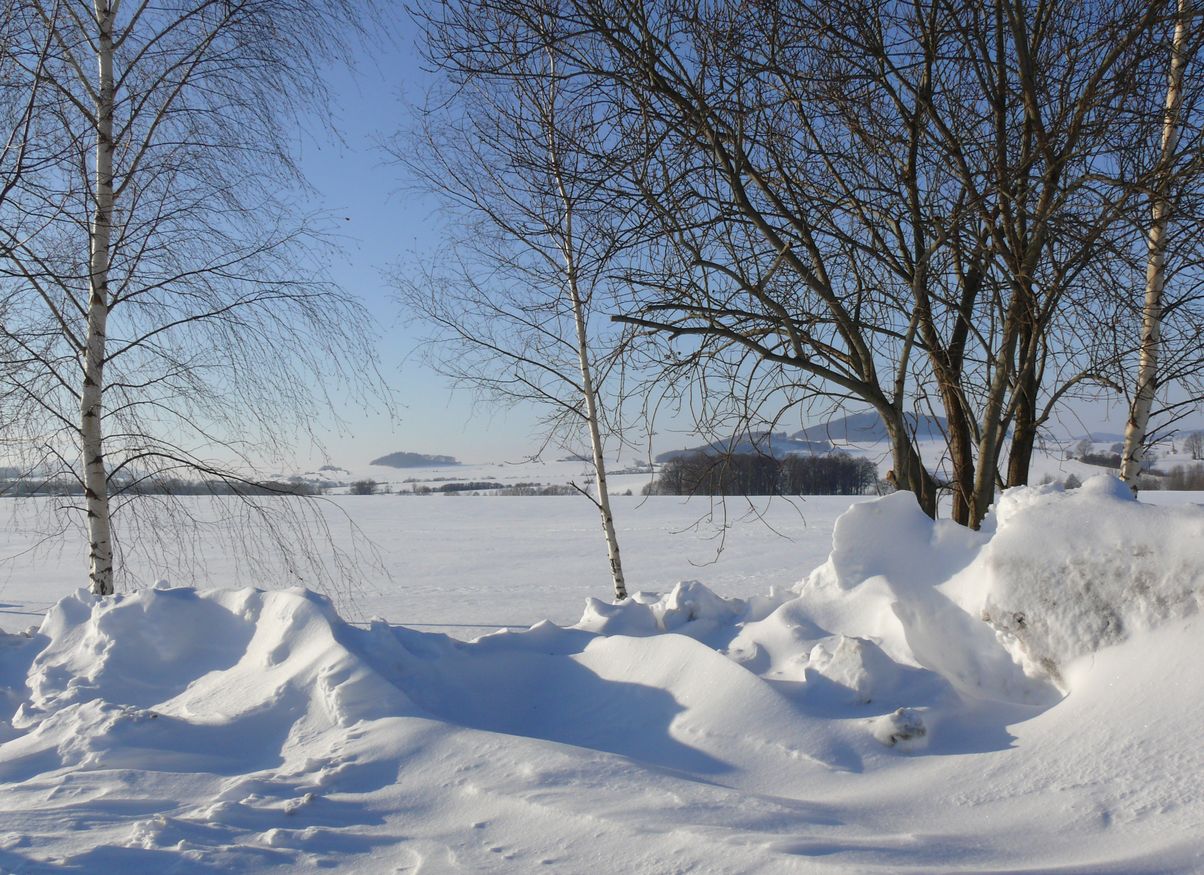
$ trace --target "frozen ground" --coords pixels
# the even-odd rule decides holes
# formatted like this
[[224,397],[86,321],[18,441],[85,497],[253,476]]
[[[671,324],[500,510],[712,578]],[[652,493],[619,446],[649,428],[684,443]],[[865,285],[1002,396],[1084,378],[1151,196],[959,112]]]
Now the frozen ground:
[[[301,590],[146,588],[106,601],[74,593],[74,556],[27,561],[0,592],[10,630],[53,601],[38,631],[0,639],[0,871],[161,872],[289,871],[406,872],[1204,872],[1203,672],[1204,512],[1185,495],[1150,494],[1158,504],[1137,504],[1102,477],[1069,494],[1046,488],[1010,492],[981,534],[924,519],[906,493],[841,511],[848,501],[812,499],[797,511],[775,504],[768,516],[795,540],[739,525],[717,564],[696,568],[715,544],[671,532],[698,515],[666,499],[618,511],[633,582],[650,593],[619,606],[582,596],[603,594],[589,505],[569,499],[369,498],[339,500],[384,546],[394,581],[369,580],[357,607],[388,621],[351,626],[328,601]],[[483,624],[529,624],[542,614],[559,621],[464,642],[441,634]],[[218,558],[208,571],[207,587],[234,576],[233,560]],[[10,549],[26,537],[10,528],[4,536]]]

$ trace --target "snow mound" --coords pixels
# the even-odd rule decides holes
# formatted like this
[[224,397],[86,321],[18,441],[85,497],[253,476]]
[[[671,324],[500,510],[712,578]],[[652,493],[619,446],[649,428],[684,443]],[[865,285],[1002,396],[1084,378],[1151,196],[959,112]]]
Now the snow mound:
[[340,639],[353,630],[339,619],[328,599],[304,590],[266,592],[250,589],[204,592],[182,588],[146,590],[102,599],[81,590],[50,608],[37,635],[42,647],[28,670],[28,696],[12,717],[12,727],[25,733],[5,747],[0,779],[16,780],[33,768],[119,768],[131,765],[171,768],[176,764],[222,772],[282,765],[290,760],[299,737],[338,734],[365,720],[415,711],[402,690],[379,675]]
[[903,750],[919,750],[925,746],[928,736],[928,730],[920,713],[916,709],[901,708],[873,722],[873,736],[886,747],[897,747]]
[[25,635],[15,635],[0,631],[0,744],[17,735],[11,725],[12,716],[20,708],[27,698],[26,679],[30,663],[37,653],[36,644],[32,639],[32,633]]
[[677,584],[669,594],[637,592],[620,604],[606,603],[594,598],[587,599],[585,611],[576,628],[600,634],[639,636],[675,631],[698,640],[745,617],[750,604],[743,599],[723,598],[698,581],[685,581]]
[[1128,488],[1113,476],[1097,475],[1072,492],[1056,486],[1022,487],[1005,491],[979,533],[923,516],[909,492],[852,507],[836,524],[830,559],[798,585],[799,613],[830,632],[872,642],[897,663],[925,668],[941,676],[964,696],[1047,705],[1052,700],[1047,681],[1066,691],[1063,668],[1075,659],[1198,612],[1204,604],[1204,507],[1158,507],[1136,502]]
[[969,612],[940,586],[970,567],[990,539],[989,533],[971,531],[948,521],[933,521],[921,512],[912,493],[902,492],[854,506],[836,522],[830,558],[797,586],[798,612],[829,632],[871,642],[897,664],[926,670],[964,695],[974,698],[1043,705],[1057,698],[1045,683],[1025,676],[976,611]]
[[835,635],[818,642],[808,655],[807,670],[848,691],[849,701],[867,704],[899,686],[901,681],[901,667],[893,661],[874,643],[865,639]]
[[1098,475],[1085,481],[1081,488],[1067,492],[1020,488],[1005,492],[996,511],[996,532],[970,572],[981,577],[985,591],[981,614],[998,632],[1002,642],[1029,674],[1051,677],[1065,688],[1063,668],[1073,660],[1175,620],[1196,614],[1204,604],[1204,507],[1156,507],[1136,502],[1126,486],[1111,475]]

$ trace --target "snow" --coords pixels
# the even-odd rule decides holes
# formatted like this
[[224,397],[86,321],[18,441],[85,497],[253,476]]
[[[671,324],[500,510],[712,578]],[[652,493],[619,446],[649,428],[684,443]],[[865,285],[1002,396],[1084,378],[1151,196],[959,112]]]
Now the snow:
[[982,612],[1029,674],[1046,675],[1060,681],[1060,668],[1073,660],[1169,621],[1196,615],[1204,604],[1204,507],[1152,508],[1136,502],[1127,488],[1116,478],[1100,474],[1085,481],[1080,489],[1064,492],[1053,488],[1005,494],[995,512],[998,530],[974,571],[989,590]]
[[[608,597],[612,587],[596,509],[582,497],[463,497],[333,496],[321,508],[335,547],[349,553],[356,549],[348,523],[354,524],[379,552],[379,568],[370,562],[358,572],[354,593],[333,593],[341,615],[357,622],[380,616],[405,625],[470,638],[504,626],[523,628],[544,617],[563,625],[578,620],[585,596]],[[823,561],[829,550],[833,523],[856,499],[821,496],[795,500],[731,499],[725,508],[700,499],[616,497],[611,501],[631,588],[667,592],[680,580],[704,576],[708,588],[721,595],[742,596],[790,586],[803,571]],[[0,585],[0,629],[17,632],[35,623],[56,600],[87,584],[83,541],[70,541],[67,548],[35,548],[46,524],[43,499],[17,505],[20,514],[0,519]],[[131,556],[132,583],[147,587],[164,578],[176,585],[279,587],[287,579],[269,557],[250,557],[203,529],[197,542],[183,545],[204,562],[179,568],[156,554]],[[188,497],[181,502],[194,518],[220,518],[222,503]]]
[[[421,507],[447,529],[404,569],[401,593],[364,596],[390,622],[350,623],[332,601],[304,589],[146,587],[103,600],[80,591],[63,593],[30,634],[0,634],[0,871],[173,872],[251,871],[588,872],[1196,872],[1204,869],[1204,751],[1192,730],[1204,724],[1204,676],[1197,664],[1204,637],[1204,507],[1137,502],[1103,477],[1069,493],[1047,486],[1008,491],[980,534],[922,516],[907,493],[856,504],[822,526],[824,502],[808,503],[811,526],[790,542],[740,527],[716,565],[692,567],[685,558],[712,543],[669,533],[687,512],[677,503],[624,504],[635,580],[658,582],[621,605],[590,598],[578,620],[544,621],[465,640],[403,622],[405,613],[523,612],[592,591],[556,551],[583,552],[594,530],[555,499],[367,499],[344,507]],[[461,553],[478,538],[472,598]],[[438,514],[453,511],[469,517],[463,534]],[[790,530],[792,510],[781,506],[770,518]],[[660,582],[684,565],[698,580]],[[527,551],[537,555],[516,571],[504,564]],[[654,529],[640,541],[633,518]]]
[[[560,459],[524,459],[520,461],[471,462],[454,465],[437,465],[406,468],[367,464],[353,465],[347,468],[293,472],[277,472],[271,479],[284,480],[296,479],[318,485],[326,485],[335,492],[345,492],[353,481],[369,479],[397,494],[413,493],[416,488],[425,487],[436,490],[443,485],[467,482],[488,482],[511,486],[522,484],[560,485],[574,483],[584,486],[593,482],[592,463],[586,458],[565,457]],[[637,457],[609,460],[607,470],[608,489],[612,494],[621,495],[629,490],[636,495],[653,477],[650,459]]]

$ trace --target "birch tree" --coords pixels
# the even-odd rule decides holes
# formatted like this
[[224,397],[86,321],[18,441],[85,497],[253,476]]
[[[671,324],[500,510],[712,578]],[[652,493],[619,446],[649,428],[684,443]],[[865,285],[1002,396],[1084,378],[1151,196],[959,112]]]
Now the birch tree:
[[115,517],[156,479],[188,472],[235,482],[310,427],[309,409],[322,402],[324,385],[357,385],[357,363],[372,360],[362,308],[340,290],[322,281],[323,221],[300,208],[300,178],[293,160],[292,128],[302,112],[323,106],[323,67],[343,55],[342,39],[362,21],[354,3],[271,0],[18,0],[13,9],[14,57],[20,69],[41,84],[33,108],[33,134],[52,158],[17,180],[0,212],[0,293],[8,307],[3,339],[22,352],[22,369],[5,394],[4,439],[32,454],[41,476],[69,476],[81,486],[92,592],[110,595],[116,587]]
[[1173,212],[1170,194],[1177,160],[1184,71],[1187,65],[1189,34],[1195,24],[1192,0],[1178,0],[1174,31],[1171,42],[1160,151],[1150,194],[1151,208],[1149,229],[1146,238],[1148,254],[1144,301],[1141,313],[1140,351],[1135,390],[1125,430],[1120,477],[1136,495],[1142,467],[1152,407],[1158,387],[1164,288],[1165,284],[1167,236]]
[[395,152],[430,190],[443,197],[467,232],[456,239],[440,269],[399,282],[405,306],[434,328],[429,358],[446,374],[503,403],[532,400],[546,408],[549,438],[587,441],[594,491],[578,487],[597,507],[608,555],[615,600],[628,598],[607,483],[605,441],[610,350],[591,317],[606,289],[606,271],[622,242],[622,218],[598,196],[608,179],[597,176],[590,153],[602,147],[605,124],[595,113],[589,85],[562,65],[553,50],[555,20],[533,5],[534,25],[500,16],[479,19],[462,8],[443,8],[443,15],[422,18],[429,60],[449,76],[452,97],[437,96],[430,103],[416,152],[409,141]]

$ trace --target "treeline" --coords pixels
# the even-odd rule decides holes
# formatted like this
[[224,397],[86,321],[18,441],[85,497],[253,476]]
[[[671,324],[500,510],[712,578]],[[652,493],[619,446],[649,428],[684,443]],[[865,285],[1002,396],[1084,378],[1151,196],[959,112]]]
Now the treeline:
[[509,486],[493,482],[465,482],[461,483],[448,483],[436,488],[423,485],[415,485],[411,492],[399,492],[400,495],[467,495],[480,495],[484,492],[491,496],[514,497],[540,497],[578,495],[580,490],[568,484],[543,484],[535,482],[522,482]]
[[1120,452],[1101,453],[1089,452],[1080,456],[1079,460],[1086,464],[1119,470],[1122,462],[1122,457]]
[[1180,465],[1173,468],[1164,475],[1159,485],[1151,487],[1171,491],[1204,491],[1204,466],[1190,466]]
[[543,485],[536,483],[520,483],[513,486],[498,490],[495,494],[499,496],[512,497],[541,497],[575,495],[580,491],[567,484],[553,484]]
[[700,452],[674,458],[664,465],[656,479],[643,488],[644,495],[864,495],[878,486],[877,470],[874,462],[842,453],[822,455],[793,455],[780,459],[761,454],[713,454]]
[[[430,495],[434,494],[455,495],[500,490],[504,488],[504,484],[491,481],[458,481],[444,484],[434,488],[423,485],[415,485],[412,490],[412,494],[419,495]],[[403,492],[398,494],[408,494]]]
[[[195,480],[172,478],[149,478],[110,486],[110,495],[179,496],[271,496],[275,495],[306,496],[322,494],[320,488],[305,481],[241,481],[213,479]],[[20,498],[29,497],[83,497],[84,486],[78,481],[59,479],[38,480],[27,478],[0,479],[0,497]]]

